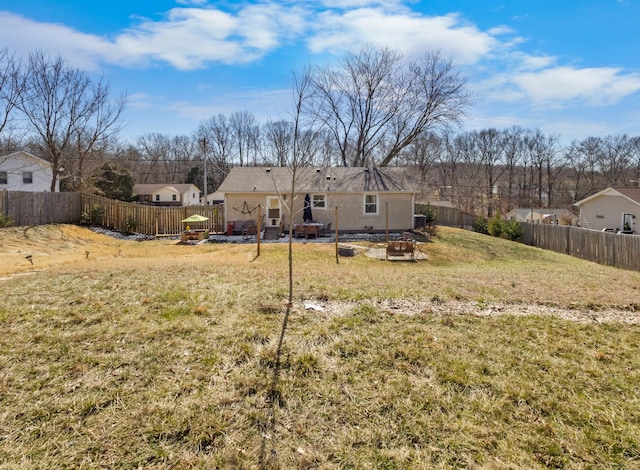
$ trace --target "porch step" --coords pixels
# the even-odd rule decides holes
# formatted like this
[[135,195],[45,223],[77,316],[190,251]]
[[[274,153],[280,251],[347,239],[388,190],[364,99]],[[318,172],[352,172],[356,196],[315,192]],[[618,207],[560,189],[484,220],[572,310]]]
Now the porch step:
[[278,240],[280,236],[280,228],[278,227],[265,227],[265,230],[263,238],[265,240]]

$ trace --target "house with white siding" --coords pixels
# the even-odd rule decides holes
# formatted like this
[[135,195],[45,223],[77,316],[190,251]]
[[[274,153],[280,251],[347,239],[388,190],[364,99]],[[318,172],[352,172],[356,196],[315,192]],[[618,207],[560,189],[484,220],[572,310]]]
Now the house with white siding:
[[[53,171],[51,163],[28,152],[22,151],[17,151],[4,156],[0,156],[0,190],[38,192],[51,191],[51,187],[53,178]],[[54,190],[59,192],[59,181],[57,180]]]
[[150,204],[166,206],[180,206],[201,205],[201,192],[198,187],[192,184],[175,184],[165,183],[163,184],[135,184],[133,190],[134,195],[137,201]]

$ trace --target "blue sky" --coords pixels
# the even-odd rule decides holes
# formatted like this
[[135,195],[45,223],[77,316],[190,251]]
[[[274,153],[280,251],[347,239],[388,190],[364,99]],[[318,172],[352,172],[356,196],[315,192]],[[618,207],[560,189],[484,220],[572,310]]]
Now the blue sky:
[[640,135],[640,0],[466,0],[401,1],[391,0],[258,1],[150,0],[91,2],[84,0],[0,0],[0,46],[22,55],[37,49],[64,56],[70,63],[110,82],[114,93],[126,92],[130,97],[123,136],[131,139],[153,131],[171,135],[192,133],[200,122],[215,114],[249,110],[260,122],[289,116],[293,73],[308,65],[336,62],[349,50],[356,51],[364,42],[387,46],[412,59],[434,49],[451,58],[468,80],[476,101],[464,122],[464,129],[503,128],[515,125],[559,135],[563,141],[613,134]]

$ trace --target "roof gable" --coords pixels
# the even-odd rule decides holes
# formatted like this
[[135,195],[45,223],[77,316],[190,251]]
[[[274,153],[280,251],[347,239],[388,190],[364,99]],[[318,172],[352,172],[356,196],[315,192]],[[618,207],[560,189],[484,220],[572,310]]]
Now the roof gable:
[[30,160],[38,165],[43,168],[47,168],[51,169],[52,165],[50,161],[45,160],[30,153],[22,150],[16,151],[6,155],[0,157],[0,164],[4,160],[14,159],[21,158],[26,160]]
[[577,202],[573,205],[577,206],[581,206],[586,203],[600,197],[611,195],[624,197],[634,203],[640,205],[640,188],[636,187],[609,187]]
[[[337,192],[403,192],[412,193],[420,190],[420,184],[414,176],[407,168],[399,167],[370,168],[362,167],[332,167],[324,168],[302,167],[297,169],[295,181],[295,192],[324,192],[328,191]],[[293,176],[293,170],[288,167],[234,167],[217,190],[229,193],[248,192],[265,192],[270,193],[291,191]]]

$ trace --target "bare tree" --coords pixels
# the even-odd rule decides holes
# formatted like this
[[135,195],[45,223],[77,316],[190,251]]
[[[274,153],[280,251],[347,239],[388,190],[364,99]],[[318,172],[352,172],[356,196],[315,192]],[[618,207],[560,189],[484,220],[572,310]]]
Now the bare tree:
[[7,49],[0,49],[0,137],[4,145],[10,149],[11,146],[9,137],[5,135],[5,131],[9,128],[11,121],[10,117],[18,107],[20,98],[24,90],[25,83],[24,76],[21,72],[21,63],[14,55],[10,55]]
[[243,166],[256,163],[257,157],[259,152],[258,145],[259,141],[260,129],[254,115],[247,111],[233,112],[229,119],[229,126],[234,140],[234,144],[237,157],[240,166]]
[[207,179],[212,182],[213,188],[217,188],[222,182],[227,175],[233,162],[233,136],[229,118],[225,115],[221,113],[202,122],[199,126],[195,134],[198,142],[205,142],[204,151],[204,157],[210,165],[207,165]]
[[155,133],[150,133],[142,136],[137,139],[136,146],[141,157],[135,170],[135,180],[141,183],[163,183],[167,182],[162,168],[163,162],[170,158],[171,138],[165,134]]
[[634,186],[640,187],[640,136],[630,138],[631,156],[634,174]]
[[632,158],[632,147],[630,139],[627,135],[614,135],[608,136],[604,139],[604,150],[601,154],[600,168],[605,180],[606,186],[618,186],[625,185],[626,181],[625,172],[630,166]]
[[576,158],[580,159],[580,167],[585,181],[584,190],[582,185],[576,187],[577,192],[576,197],[578,200],[602,188],[600,187],[604,184],[602,174],[599,167],[600,163],[603,159],[604,149],[604,142],[602,138],[598,137],[588,137],[577,144],[576,150],[577,154]]
[[[278,187],[274,179],[274,184],[291,221],[294,209],[293,202],[299,191],[298,184],[303,172],[308,168],[308,163],[312,161],[316,146],[314,141],[320,134],[320,129],[316,127],[314,122],[304,122],[302,111],[309,96],[311,83],[309,74],[306,69],[300,77],[294,75],[293,120],[293,134],[292,145],[287,167],[290,172],[289,187]],[[293,289],[294,283],[293,266],[292,223],[289,223],[288,265],[289,269],[289,290],[287,306],[282,319],[276,350],[276,359],[271,383],[266,398],[269,405],[268,430],[269,434],[276,432],[276,407],[279,402],[280,392],[278,388],[282,354],[285,337],[293,304]],[[278,465],[271,461],[267,455],[276,456],[275,449],[268,453],[266,447],[266,439],[264,439],[260,455],[259,468],[277,467]],[[276,443],[276,439],[270,441]]]
[[480,162],[484,171],[484,182],[487,212],[488,217],[492,217],[494,210],[494,197],[497,192],[497,183],[504,173],[506,168],[503,162],[503,158],[504,146],[502,133],[496,129],[492,128],[471,133],[475,148],[478,153]]
[[435,161],[437,156],[441,151],[442,141],[441,137],[434,133],[430,132],[426,132],[417,137],[402,155],[402,163],[406,165],[414,165],[420,168],[424,177],[429,173]]
[[291,154],[293,150],[294,128],[294,124],[290,121],[283,119],[276,121],[268,121],[263,127],[262,137],[263,143],[262,150],[264,155],[263,159],[266,164],[277,166],[286,166],[291,160]]
[[63,169],[62,164],[66,156],[70,154],[74,139],[82,144],[83,152],[90,152],[96,142],[110,137],[118,132],[121,116],[126,104],[126,97],[121,97],[111,102],[109,85],[101,80],[95,84],[86,73],[78,69],[70,67],[61,56],[51,60],[40,50],[29,55],[29,61],[25,81],[25,91],[21,94],[18,106],[26,118],[32,130],[39,136],[51,162],[53,171],[51,190],[55,190],[59,172]]
[[[122,116],[126,107],[126,95],[121,95],[113,99],[110,98],[110,85],[99,83],[91,89],[91,95],[86,97],[94,99],[94,107],[78,120],[78,125],[72,129],[73,146],[70,157],[65,164],[66,174],[72,174],[77,177],[80,182],[80,187],[73,186],[67,189],[79,190],[84,188],[85,168],[88,159],[92,156],[99,158],[111,144],[112,140],[116,138],[122,127]],[[97,160],[93,166],[97,166],[99,162]],[[93,167],[87,170],[92,171]]]
[[507,184],[506,195],[507,203],[506,210],[507,212],[518,205],[517,197],[518,195],[516,191],[517,187],[517,175],[519,167],[522,163],[523,143],[523,131],[519,126],[515,126],[503,131],[504,164],[506,168],[507,178]]
[[347,54],[338,68],[324,67],[317,68],[312,75],[313,97],[305,111],[317,117],[331,133],[338,148],[342,166],[389,165],[400,157],[401,152],[424,132],[446,127],[451,124],[458,122],[470,100],[470,96],[466,91],[466,81],[454,70],[451,61],[443,60],[438,53],[426,54],[421,60],[408,63],[397,51],[366,45],[356,54]]

